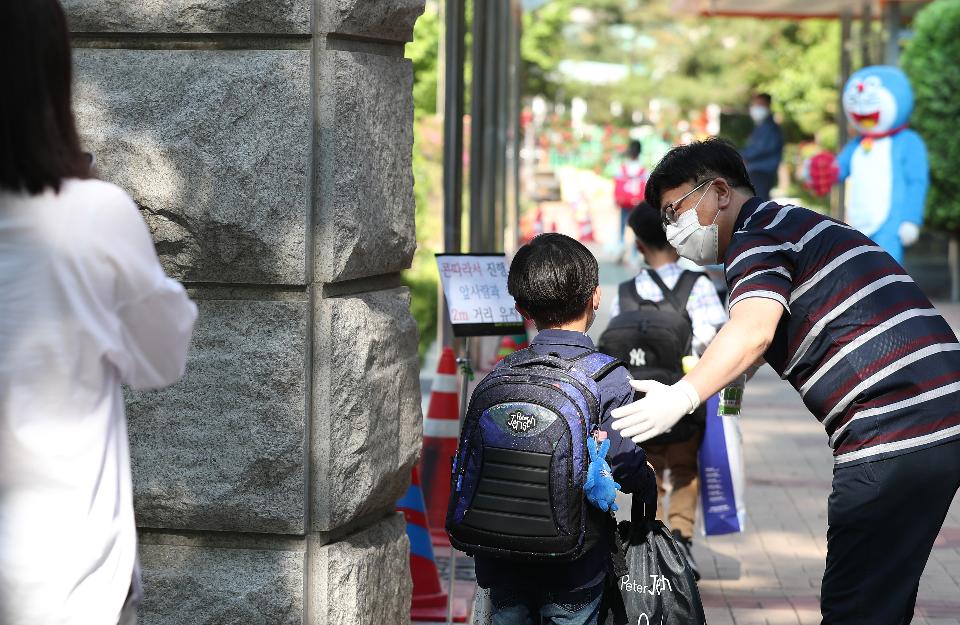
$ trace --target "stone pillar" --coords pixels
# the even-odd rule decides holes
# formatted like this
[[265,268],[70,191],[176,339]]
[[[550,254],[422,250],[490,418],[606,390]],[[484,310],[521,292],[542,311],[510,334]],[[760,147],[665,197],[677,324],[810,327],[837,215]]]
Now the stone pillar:
[[410,264],[415,246],[412,168],[412,67],[402,54],[425,0],[63,0],[74,33],[76,109],[85,147],[95,154],[101,176],[130,192],[152,230],[164,268],[187,285],[201,310],[186,378],[165,392],[127,394],[136,502],[147,597],[142,612],[144,625],[205,623],[391,625],[407,622],[411,590],[404,523],[393,507],[406,488],[421,438],[416,329],[398,273]]

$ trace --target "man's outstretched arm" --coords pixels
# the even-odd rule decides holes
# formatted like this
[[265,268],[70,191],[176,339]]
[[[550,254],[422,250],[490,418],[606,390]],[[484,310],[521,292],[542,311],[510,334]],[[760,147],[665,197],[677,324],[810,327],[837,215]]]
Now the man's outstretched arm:
[[719,391],[750,369],[769,347],[784,311],[783,305],[778,301],[761,297],[751,297],[740,301],[731,309],[730,320],[719,332],[694,369],[680,381],[670,386],[647,380],[632,382],[635,389],[646,394],[644,398],[613,411],[613,428],[619,430],[622,436],[639,443],[654,437],[670,429],[685,415],[696,409],[702,401]]

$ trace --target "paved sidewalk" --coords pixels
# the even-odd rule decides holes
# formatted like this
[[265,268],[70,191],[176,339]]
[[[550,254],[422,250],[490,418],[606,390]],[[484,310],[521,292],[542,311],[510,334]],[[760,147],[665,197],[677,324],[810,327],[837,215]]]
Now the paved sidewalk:
[[[804,407],[797,394],[767,366],[748,384],[742,421],[747,479],[748,530],[740,535],[697,539],[694,553],[704,575],[700,585],[710,625],[819,625],[819,591],[826,551],[826,503],[832,477],[832,458],[822,428]],[[960,497],[954,503],[922,579],[914,623],[920,625],[960,625]]]

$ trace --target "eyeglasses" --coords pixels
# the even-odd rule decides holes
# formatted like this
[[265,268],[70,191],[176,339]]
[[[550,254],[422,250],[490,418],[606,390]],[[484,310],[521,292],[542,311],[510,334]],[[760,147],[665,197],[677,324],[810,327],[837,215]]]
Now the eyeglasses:
[[661,209],[661,218],[663,226],[675,225],[680,204],[688,197],[708,184],[716,180],[716,178],[711,178],[697,183],[692,190],[677,200],[668,204]]

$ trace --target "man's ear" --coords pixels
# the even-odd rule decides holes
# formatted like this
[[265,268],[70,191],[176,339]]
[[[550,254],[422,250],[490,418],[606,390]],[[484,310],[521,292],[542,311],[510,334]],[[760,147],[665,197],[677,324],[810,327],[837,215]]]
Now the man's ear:
[[515,304],[515,308],[522,318],[526,320],[530,320],[530,315],[522,308],[520,306]]
[[724,178],[718,178],[714,184],[714,188],[718,194],[718,208],[722,210],[728,208],[731,203],[733,190]]
[[593,295],[592,302],[593,310],[595,311],[599,310],[601,299],[601,289],[598,285],[595,290]]

